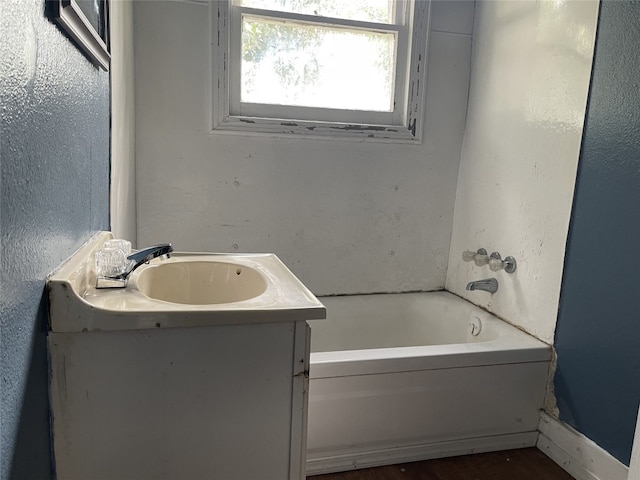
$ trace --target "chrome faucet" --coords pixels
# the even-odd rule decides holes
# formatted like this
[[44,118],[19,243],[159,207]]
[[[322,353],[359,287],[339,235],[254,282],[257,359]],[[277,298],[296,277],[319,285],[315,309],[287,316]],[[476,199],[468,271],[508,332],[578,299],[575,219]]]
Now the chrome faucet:
[[142,249],[128,256],[127,259],[129,263],[124,273],[115,278],[126,279],[133,271],[143,264],[149,263],[150,260],[160,256],[165,256],[168,258],[173,250],[173,246],[169,243],[152,246]]
[[169,243],[161,244],[154,246],[145,248],[134,253],[128,256],[127,259],[130,263],[130,266],[124,274],[125,278],[127,277],[142,264],[147,263],[154,258],[165,255],[169,257],[171,252],[173,252],[173,246]]
[[120,288],[124,287],[130,274],[140,266],[159,256],[164,256],[169,257],[174,247],[169,243],[152,246],[142,249],[127,256],[127,263],[122,274],[111,276],[99,276],[97,279],[96,288]]
[[489,292],[493,294],[498,290],[498,282],[496,278],[490,278],[481,280],[469,282],[466,286],[466,290],[472,291],[475,290],[480,290]]

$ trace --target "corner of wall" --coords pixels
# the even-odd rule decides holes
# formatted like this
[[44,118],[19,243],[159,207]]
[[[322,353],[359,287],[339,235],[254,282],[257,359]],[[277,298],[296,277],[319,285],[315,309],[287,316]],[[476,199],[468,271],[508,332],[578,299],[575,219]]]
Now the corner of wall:
[[[588,2],[568,2],[565,9],[555,9],[545,2],[477,2],[473,42],[470,93],[457,188],[446,288],[468,300],[487,309],[547,343],[553,342],[557,316],[564,255],[581,141],[594,45],[597,4],[596,0]],[[518,263],[518,270],[512,275],[462,262],[460,256],[463,251],[479,248],[514,256]],[[499,281],[499,291],[493,295],[465,290],[466,282],[494,276]],[[579,38],[569,33],[578,30],[584,33]]]
[[[539,425],[540,432],[537,444],[538,448],[577,480],[627,480],[629,471],[627,467],[590,439],[563,422],[546,413],[542,413]],[[628,480],[635,480],[631,476]]]
[[110,195],[111,229],[116,237],[130,240],[135,247],[137,243],[136,183],[135,148],[135,99],[133,33],[133,4],[131,0],[123,0],[111,3],[111,109],[112,113],[111,162],[111,188]]

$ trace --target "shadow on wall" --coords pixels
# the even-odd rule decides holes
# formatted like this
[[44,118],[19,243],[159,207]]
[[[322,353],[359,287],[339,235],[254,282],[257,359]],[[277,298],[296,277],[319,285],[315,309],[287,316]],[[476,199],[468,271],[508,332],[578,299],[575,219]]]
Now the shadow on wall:
[[[40,285],[40,300],[33,319],[29,322],[22,318],[13,318],[22,309],[16,309],[5,317],[8,322],[31,325],[33,329],[30,335],[32,340],[30,357],[24,391],[22,395],[23,402],[15,435],[14,448],[10,468],[5,467],[5,472],[8,468],[10,480],[42,479],[42,473],[50,471],[49,478],[53,478],[52,444],[50,436],[47,431],[43,430],[42,425],[49,423],[48,365],[46,344],[48,317],[48,303],[44,287]],[[33,293],[36,298],[38,294],[37,290]]]

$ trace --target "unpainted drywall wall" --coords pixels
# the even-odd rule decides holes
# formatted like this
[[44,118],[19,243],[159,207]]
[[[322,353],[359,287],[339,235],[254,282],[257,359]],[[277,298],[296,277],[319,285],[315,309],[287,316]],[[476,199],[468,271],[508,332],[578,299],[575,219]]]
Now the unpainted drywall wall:
[[209,10],[205,2],[135,2],[134,6],[136,81],[136,144],[139,245],[169,241],[181,250],[276,253],[316,294],[337,294],[442,289],[445,283],[459,154],[465,120],[474,2],[433,2],[429,47],[424,140],[422,145],[220,134],[209,134],[208,126],[211,113],[208,101],[209,64]]
[[[565,249],[591,69],[598,4],[597,0],[574,2],[537,1],[483,1],[476,5],[471,85],[467,121],[460,166],[447,283],[447,289],[495,313],[548,343],[553,342]],[[479,267],[462,261],[462,251],[483,248],[516,258],[518,266],[516,273],[491,272],[488,266]],[[495,276],[499,282],[499,290],[494,295],[481,291],[465,291],[467,282]]]

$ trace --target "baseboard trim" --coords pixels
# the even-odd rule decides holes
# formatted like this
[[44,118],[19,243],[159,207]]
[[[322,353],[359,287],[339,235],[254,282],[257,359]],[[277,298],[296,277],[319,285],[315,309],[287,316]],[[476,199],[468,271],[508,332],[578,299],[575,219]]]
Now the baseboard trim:
[[306,466],[306,475],[315,475],[346,471],[357,469],[402,463],[470,454],[530,447],[535,446],[538,438],[538,431],[514,434],[493,436],[434,443],[425,443],[397,446],[379,447],[375,449],[333,452],[321,455],[308,452]]
[[539,427],[540,434],[537,443],[538,448],[577,480],[627,480],[629,469],[618,460],[591,440],[559,420],[552,417],[542,412]]

